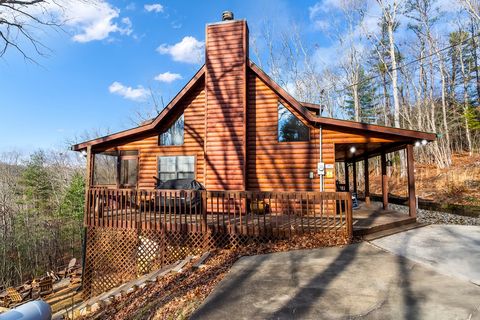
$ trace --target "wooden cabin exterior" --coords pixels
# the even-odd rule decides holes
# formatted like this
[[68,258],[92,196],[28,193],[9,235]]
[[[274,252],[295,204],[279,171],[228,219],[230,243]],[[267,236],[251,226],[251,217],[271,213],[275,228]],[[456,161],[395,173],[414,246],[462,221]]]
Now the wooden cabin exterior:
[[[368,173],[368,158],[380,156],[382,160],[384,208],[388,206],[388,189],[385,153],[407,148],[410,216],[415,217],[415,198],[413,156],[413,145],[419,141],[431,141],[436,138],[434,134],[322,117],[321,106],[297,101],[249,59],[248,38],[248,26],[245,20],[229,20],[207,25],[206,34],[205,64],[155,119],[138,127],[74,145],[73,150],[87,152],[87,186],[89,190],[101,188],[116,190],[154,190],[156,183],[156,177],[160,179],[188,177],[194,178],[203,184],[209,192],[263,192],[271,197],[272,193],[295,192],[309,199],[309,192],[320,197],[322,192],[336,200],[350,198],[337,192],[335,162],[344,162],[348,173],[350,163],[363,162]],[[102,157],[112,157],[113,172],[110,179],[102,177],[98,164]],[[111,226],[92,221],[86,218],[86,227]],[[98,191],[87,191],[87,206],[92,202],[91,198]],[[369,198],[368,175],[365,180],[365,198]],[[207,224],[207,217],[202,223]]]

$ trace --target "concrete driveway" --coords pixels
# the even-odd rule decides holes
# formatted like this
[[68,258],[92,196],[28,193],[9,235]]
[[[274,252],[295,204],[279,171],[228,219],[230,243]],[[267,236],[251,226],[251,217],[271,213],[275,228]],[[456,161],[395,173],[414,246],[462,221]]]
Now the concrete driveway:
[[415,229],[372,241],[373,244],[393,253],[429,266],[444,274],[453,276],[480,285],[480,227],[476,226],[446,225],[432,225],[421,228]]
[[240,259],[194,315],[191,319],[351,319],[356,318],[371,319],[480,319],[480,287],[470,282],[440,273],[429,267],[422,264],[388,252],[368,243],[361,243],[342,247],[295,251],[248,257]]

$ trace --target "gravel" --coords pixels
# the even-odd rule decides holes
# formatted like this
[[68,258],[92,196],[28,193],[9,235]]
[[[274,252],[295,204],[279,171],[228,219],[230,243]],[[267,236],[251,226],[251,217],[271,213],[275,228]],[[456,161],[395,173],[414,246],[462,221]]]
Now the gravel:
[[[417,209],[417,221],[421,223],[440,224],[445,224],[468,225],[480,225],[480,218],[471,217],[453,214],[443,212],[427,210],[423,209]],[[390,208],[397,211],[402,212],[408,213],[408,208],[409,207],[395,204],[389,204]]]

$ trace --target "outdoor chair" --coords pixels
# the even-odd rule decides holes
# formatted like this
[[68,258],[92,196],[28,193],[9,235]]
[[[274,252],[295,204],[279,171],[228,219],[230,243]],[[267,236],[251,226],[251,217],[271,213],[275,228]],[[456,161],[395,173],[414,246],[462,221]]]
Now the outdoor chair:
[[53,293],[53,279],[50,277],[45,277],[39,281],[39,293],[40,297],[42,297],[50,294]]
[[57,272],[57,274],[60,278],[64,278],[67,277],[70,272],[75,268],[77,260],[75,259],[77,258],[72,258],[67,266],[63,269]]

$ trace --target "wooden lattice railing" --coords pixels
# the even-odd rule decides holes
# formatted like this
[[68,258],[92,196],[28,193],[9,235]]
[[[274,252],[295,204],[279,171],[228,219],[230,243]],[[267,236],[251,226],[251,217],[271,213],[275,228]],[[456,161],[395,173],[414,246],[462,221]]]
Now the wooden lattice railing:
[[309,233],[321,234],[330,243],[348,243],[352,237],[352,200],[349,192],[244,192],[214,191],[142,190],[92,188],[87,191],[85,222],[87,229],[86,261],[84,276],[84,292],[87,297],[100,293],[152,270],[186,257],[216,248],[234,247],[252,242],[275,241]]

